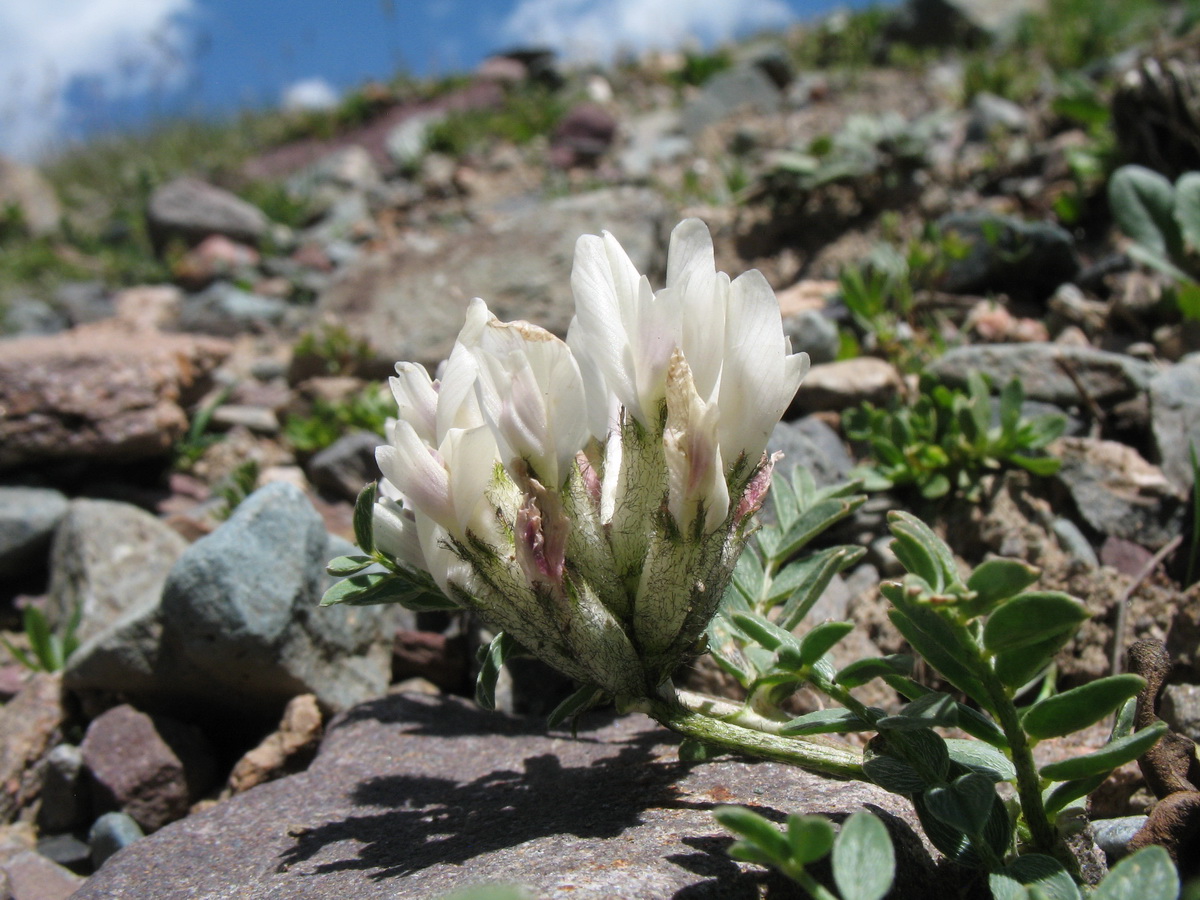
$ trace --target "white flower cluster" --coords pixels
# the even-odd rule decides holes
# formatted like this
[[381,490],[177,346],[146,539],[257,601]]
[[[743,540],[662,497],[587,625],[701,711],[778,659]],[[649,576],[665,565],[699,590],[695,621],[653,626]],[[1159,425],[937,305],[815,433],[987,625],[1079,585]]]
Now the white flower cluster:
[[438,382],[419,365],[401,362],[391,383],[400,410],[376,456],[383,474],[372,519],[375,549],[402,569],[428,572],[444,593],[566,675],[620,697],[649,696],[695,648],[723,593],[742,546],[745,525],[765,494],[772,466],[763,449],[809,366],[806,353],[791,354],[774,293],[760,272],[750,271],[733,280],[715,270],[712,240],[702,221],[690,218],[673,229],[665,288],[655,292],[611,235],[583,236],[577,243],[572,280],[576,311],[565,342],[534,324],[500,322],[476,299]]

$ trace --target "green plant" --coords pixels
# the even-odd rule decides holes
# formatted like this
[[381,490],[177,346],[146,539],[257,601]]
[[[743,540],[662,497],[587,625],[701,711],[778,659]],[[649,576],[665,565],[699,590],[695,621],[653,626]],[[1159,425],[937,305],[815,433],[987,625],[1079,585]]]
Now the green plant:
[[208,431],[214,413],[218,407],[225,403],[232,392],[234,385],[226,385],[207,403],[198,408],[191,421],[187,434],[176,446],[174,452],[174,464],[177,469],[186,470],[195,464],[209,447],[221,440],[221,436]]
[[427,138],[427,146],[429,150],[459,157],[501,140],[521,145],[552,131],[566,111],[565,102],[558,94],[542,86],[526,86],[509,92],[500,107],[492,109],[469,109],[454,111],[431,126]]
[[805,148],[794,148],[776,155],[773,165],[760,179],[758,194],[768,197],[772,203],[781,208],[800,208],[817,192],[834,187],[849,189],[860,205],[878,204],[881,197],[908,184],[914,173],[926,166],[928,150],[940,117],[933,115],[910,121],[898,113],[890,111],[879,115],[853,114],[836,135],[816,138]]
[[957,490],[969,499],[977,498],[981,473],[1008,465],[1018,466],[1038,475],[1054,474],[1061,462],[1053,457],[1033,455],[1062,434],[1066,421],[1063,415],[1045,414],[1032,419],[1022,419],[1023,389],[1018,379],[1011,380],[993,403],[986,378],[975,371],[969,378],[966,393],[922,378],[919,396],[912,404],[895,404],[885,411],[867,403],[844,414],[843,425],[847,436],[868,446],[872,462],[858,470],[868,490],[912,488],[925,500],[939,499]]
[[842,900],[881,900],[890,889],[894,878],[895,856],[891,838],[881,820],[869,812],[861,811],[850,816],[836,834],[830,822],[822,816],[788,816],[786,830],[782,833],[766,818],[746,808],[727,806],[716,809],[713,814],[719,823],[743,838],[731,846],[729,852],[734,858],[777,868],[798,883],[816,900],[834,900],[835,895],[817,881],[805,868],[827,856],[831,857],[833,878]]
[[[1134,732],[1134,697],[1147,688],[1139,675],[1115,675],[1055,694],[1047,670],[1090,615],[1083,603],[1061,592],[1033,589],[1039,572],[1019,560],[992,559],[968,571],[928,526],[904,511],[889,515],[893,552],[907,575],[880,587],[890,621],[914,652],[835,664],[833,652],[854,624],[830,621],[802,630],[802,619],[833,576],[860,557],[860,547],[817,548],[816,538],[863,502],[855,484],[818,489],[804,470],[771,486],[775,523],[755,530],[775,462],[764,452],[766,438],[800,381],[803,360],[788,351],[772,293],[761,274],[742,275],[727,292],[714,268],[712,240],[702,222],[688,219],[671,232],[667,287],[654,295],[657,330],[649,333],[626,295],[640,278],[613,237],[583,236],[575,261],[576,319],[567,343],[531,324],[496,321],[482,300],[473,301],[439,386],[415,363],[399,363],[392,385],[400,413],[377,457],[386,480],[361,492],[353,525],[362,553],[333,559],[326,568],[340,579],[325,593],[322,605],[397,602],[413,610],[471,609],[497,633],[482,653],[476,696],[489,707],[500,668],[513,653],[530,652],[580,685],[550,718],[562,722],[603,701],[646,714],[684,737],[679,756],[694,760],[730,750],[872,783],[910,800],[929,841],[949,860],[990,876],[1004,896],[1037,897],[1041,882],[1074,886],[1081,876],[1064,835],[1080,801],[1115,768],[1145,755],[1167,729],[1160,720]],[[672,676],[706,649],[746,690],[740,701],[677,689]],[[1115,714],[1110,741],[1094,752],[1039,767],[1033,753],[1038,742],[1074,734]],[[907,702],[892,711],[866,705],[854,691],[876,680]],[[801,687],[826,696],[832,706],[796,717],[786,705]],[[803,866],[822,855],[787,836],[776,862]],[[958,410],[978,431],[987,393],[975,384],[973,402]],[[1019,422],[1020,390],[1009,387],[1001,416]],[[850,731],[867,738],[863,751],[827,736]],[[801,818],[796,833],[829,833]],[[678,334],[667,360],[660,334]],[[756,834],[779,851],[778,838]],[[688,308],[677,300],[687,283]]]
[[284,425],[284,434],[293,448],[302,453],[311,454],[323,449],[351,430],[364,430],[382,434],[387,420],[394,413],[394,402],[388,393],[372,387],[339,402],[318,398],[313,401],[310,412],[306,415],[290,415]]
[[[1139,676],[1123,675],[1100,679],[1060,694],[1048,694],[1023,707],[1016,702],[1028,684],[1035,683],[1089,615],[1084,605],[1066,594],[1031,589],[1039,572],[1018,560],[994,559],[963,573],[946,544],[913,515],[894,511],[889,517],[894,551],[907,572],[903,580],[881,585],[891,620],[929,671],[960,693],[953,695],[917,683],[913,658],[901,655],[857,660],[836,671],[826,655],[854,627],[849,622],[826,622],[797,637],[794,614],[822,572],[849,548],[835,548],[782,564],[795,551],[776,528],[764,528],[757,537],[757,552],[743,554],[709,644],[722,668],[750,686],[743,706],[714,702],[707,709],[728,724],[800,739],[829,733],[871,732],[857,776],[910,799],[930,840],[950,860],[1004,877],[1035,866],[1068,878],[1079,874],[1055,824],[1060,813],[1100,785],[1114,768],[1140,756],[1165,732],[1165,724],[1133,732],[1133,699],[1146,683]],[[772,496],[789,533],[836,517],[829,493],[810,491],[803,478],[772,487]],[[1109,743],[1093,753],[1038,767],[1032,749],[1039,741],[1079,731],[1117,712]],[[908,701],[895,715],[862,704],[852,692],[878,677]],[[838,705],[789,719],[782,702],[802,686],[816,689]],[[1015,786],[1017,801],[1010,809],[995,789],[1001,782]],[[938,729],[958,729],[975,739],[945,738]]]
[[213,486],[212,493],[225,503],[217,515],[220,520],[228,519],[234,511],[257,487],[260,470],[257,460],[249,459],[239,464],[228,474]]
[[863,9],[840,11],[827,16],[815,26],[800,30],[793,42],[792,56],[798,67],[806,69],[835,69],[860,70],[875,64],[884,45],[883,32],[889,17],[889,11],[882,5],[873,4]]
[[1133,242],[1129,252],[1136,260],[1165,274],[1175,282],[1177,299],[1181,313],[1188,319],[1200,319],[1200,256],[1200,172],[1186,172],[1173,185],[1162,175],[1142,166],[1128,165],[1118,169],[1110,179],[1108,193],[1110,208],[1118,226]]
[[77,605],[59,633],[55,632],[50,626],[45,614],[35,606],[30,605],[25,607],[23,614],[23,628],[30,645],[30,654],[15,646],[5,638],[0,637],[0,642],[18,663],[33,671],[56,672],[62,670],[71,655],[79,645],[77,631],[82,618],[82,605]]
[[256,180],[246,184],[238,192],[241,197],[261,210],[271,221],[283,224],[291,228],[302,228],[312,223],[318,215],[319,211],[311,198],[296,193],[288,189],[285,184],[275,181]]
[[315,327],[303,333],[293,347],[293,367],[330,376],[355,376],[376,357],[369,341],[355,336],[343,325],[330,321],[323,321]]
[[669,81],[677,85],[690,85],[695,86],[702,85],[718,73],[727,69],[733,64],[730,54],[725,51],[718,51],[711,53],[699,53],[686,50],[682,67],[669,75]]

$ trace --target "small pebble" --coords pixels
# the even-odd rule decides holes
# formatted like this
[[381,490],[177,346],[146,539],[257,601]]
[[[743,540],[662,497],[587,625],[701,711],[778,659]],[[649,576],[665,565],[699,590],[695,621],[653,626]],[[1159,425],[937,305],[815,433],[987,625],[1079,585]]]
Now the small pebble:
[[144,835],[142,830],[135,820],[127,814],[119,812],[109,812],[99,817],[92,826],[89,835],[90,852],[93,865],[97,869],[110,857]]

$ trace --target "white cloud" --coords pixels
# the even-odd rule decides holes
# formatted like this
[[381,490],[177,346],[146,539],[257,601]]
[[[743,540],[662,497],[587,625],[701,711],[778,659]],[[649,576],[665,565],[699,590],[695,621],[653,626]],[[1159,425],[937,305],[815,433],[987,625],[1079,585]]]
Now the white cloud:
[[70,129],[72,113],[70,94],[82,92],[105,101],[170,90],[182,83],[190,68],[187,20],[195,11],[195,0],[6,0],[0,3],[0,153],[31,160],[56,143]]
[[339,103],[339,94],[331,84],[323,78],[313,77],[294,82],[282,92],[282,107],[288,111],[310,110],[321,110],[330,109]]
[[551,47],[568,59],[608,61],[621,52],[676,48],[693,38],[708,43],[724,40],[750,30],[782,25],[794,17],[784,0],[665,0],[651,3],[644,0],[518,0],[516,7],[503,23],[502,32],[507,39],[525,46],[538,45]]

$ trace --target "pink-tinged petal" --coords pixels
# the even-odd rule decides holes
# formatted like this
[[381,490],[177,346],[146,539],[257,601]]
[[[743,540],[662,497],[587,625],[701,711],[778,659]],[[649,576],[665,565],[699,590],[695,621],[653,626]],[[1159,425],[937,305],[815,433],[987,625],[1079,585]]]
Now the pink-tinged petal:
[[630,409],[642,424],[651,428],[659,427],[658,414],[666,393],[667,372],[674,352],[680,345],[682,337],[682,313],[677,292],[667,289],[653,293],[648,280],[642,278],[636,315],[631,327],[633,355],[638,405]]
[[707,404],[697,394],[686,359],[678,350],[673,357],[667,380],[667,417],[662,439],[668,477],[668,508],[680,529],[686,534],[690,532],[699,513],[703,510],[705,518],[702,529],[709,534],[723,523],[729,508],[729,495],[717,439],[718,410],[715,404]]
[[506,323],[491,321],[475,353],[479,367],[478,390],[484,414],[497,439],[506,467],[518,459],[528,462],[545,482],[557,488],[568,476],[576,454],[589,438],[584,386],[579,368],[567,344],[543,329],[524,322]]
[[739,499],[734,518],[735,524],[741,524],[745,519],[759,511],[769,490],[775,464],[785,456],[781,451],[769,456],[764,455],[758,469],[753,476]]
[[393,444],[377,447],[376,459],[382,473],[409,501],[414,510],[431,518],[448,528],[454,527],[455,515],[451,499],[449,477],[445,466],[435,451],[422,441],[410,423],[400,420],[395,426]]
[[557,496],[542,489],[536,495],[528,495],[517,513],[514,530],[515,552],[518,564],[530,585],[539,584],[561,591],[565,567],[565,552],[570,529],[570,521],[563,512]]
[[421,439],[431,444],[437,444],[436,421],[439,394],[426,369],[420,364],[401,362],[396,364],[397,375],[389,379],[391,390],[397,402],[400,418],[411,423]]

